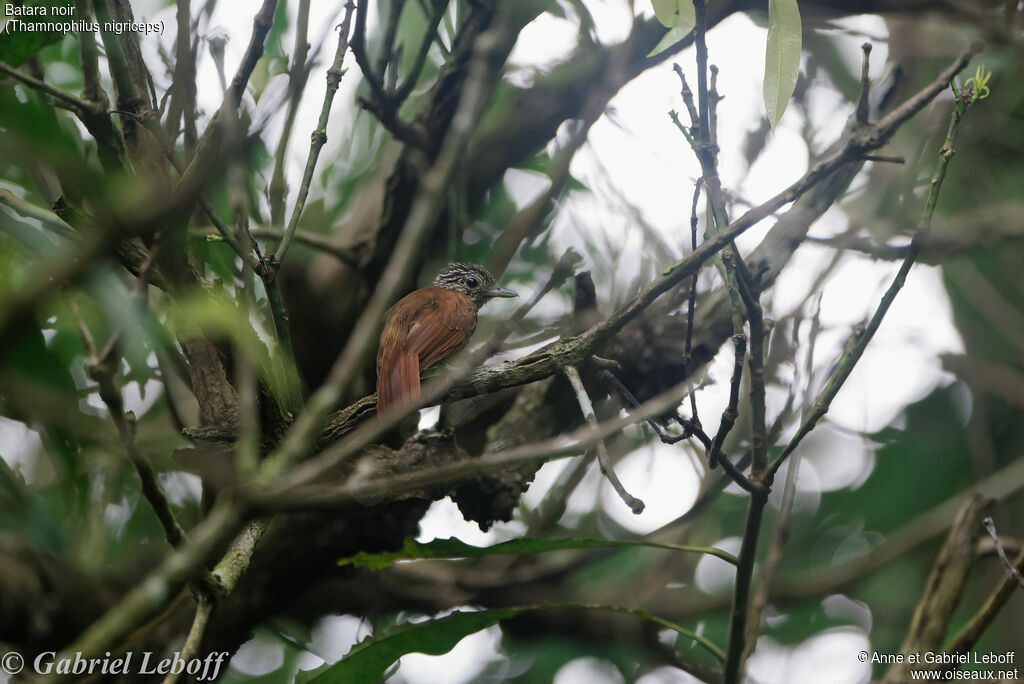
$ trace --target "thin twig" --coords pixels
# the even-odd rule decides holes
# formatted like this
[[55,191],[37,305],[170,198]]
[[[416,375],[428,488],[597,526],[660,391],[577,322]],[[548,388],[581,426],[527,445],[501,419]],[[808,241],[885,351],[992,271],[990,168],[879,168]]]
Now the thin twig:
[[302,214],[320,151],[327,140],[326,130],[334,97],[340,85],[344,73],[342,66],[349,44],[349,27],[355,5],[350,1],[346,6],[346,14],[338,30],[339,34],[334,60],[326,75],[327,86],[317,126],[311,136],[310,149],[295,205],[280,245],[275,252],[278,270],[288,250]]
[[353,54],[366,82],[370,87],[373,99],[381,105],[386,105],[388,97],[383,87],[383,75],[375,72],[370,64],[366,48],[366,24],[367,2],[359,2],[355,12],[355,24],[353,34],[351,38],[351,46]]
[[198,142],[196,154],[182,172],[170,200],[170,207],[189,213],[194,202],[198,198],[214,170],[218,167],[224,152],[223,142],[229,128],[237,125],[237,113],[245,87],[263,52],[264,43],[273,23],[277,0],[265,0],[253,20],[253,28],[246,50],[227,90],[220,106]]
[[7,75],[36,90],[52,97],[60,104],[77,112],[91,112],[96,110],[99,105],[66,92],[0,61],[0,72]]
[[[678,420],[683,429],[683,433],[679,435],[668,435],[653,418],[649,418],[646,422],[656,433],[662,442],[668,444],[674,444],[690,437],[696,437],[701,443],[706,451],[711,448],[712,440],[699,425],[690,420]],[[766,491],[762,484],[750,481],[726,456],[720,456],[719,460],[727,477],[747,492]],[[632,407],[639,409],[641,405],[627,387],[610,372],[606,372],[605,376],[616,388]],[[739,460],[741,464],[747,460],[745,456]]]
[[757,545],[764,509],[768,499],[768,492],[751,492],[743,538],[736,571],[731,612],[729,642],[723,680],[726,684],[734,684],[740,680],[744,662],[743,657],[747,650],[747,631],[746,624]]
[[882,163],[905,164],[907,159],[900,155],[863,155],[863,160]]
[[872,48],[871,42],[864,42],[861,47],[863,55],[862,62],[862,70],[860,86],[860,93],[856,110],[856,122],[861,125],[867,125],[869,122],[870,100],[870,81],[869,77],[870,55]]
[[[379,12],[379,20],[383,25],[384,33],[380,43],[380,48],[376,64],[375,72],[382,81],[390,67],[389,79],[394,80],[397,76],[398,63],[402,60],[393,58],[395,54],[394,45],[401,13],[405,2],[391,2],[386,5],[387,17],[383,11]],[[380,6],[381,10],[386,7]],[[386,86],[386,90],[390,89]]]
[[[646,421],[648,425],[655,433],[661,442],[671,445],[687,439],[693,436],[692,431],[685,429],[683,433],[678,435],[669,435],[655,418],[651,418]],[[613,386],[632,408],[639,408],[640,404],[628,388],[608,369],[603,369],[600,375]]]
[[580,484],[587,473],[595,455],[593,451],[579,456],[575,462],[564,469],[559,475],[557,480],[550,486],[541,502],[535,508],[532,515],[527,516],[528,529],[524,537],[533,537],[544,533],[552,523],[557,522],[565,512],[568,499]]
[[[201,597],[198,601],[194,618],[184,644],[177,655],[181,661],[187,663],[198,656],[203,636],[209,621],[214,605],[212,601]],[[173,669],[162,679],[162,684],[175,684],[185,668],[177,670]],[[218,654],[222,659],[225,654]]]
[[[1003,576],[1002,580],[992,591],[978,610],[970,619],[964,627],[952,637],[943,649],[948,654],[962,654],[971,650],[999,613],[1007,604],[1014,591],[1021,586],[1021,573],[1024,569],[1024,550],[1023,548],[1010,566],[1016,573],[1016,577],[1009,571]],[[997,539],[997,549],[999,543]]]
[[98,384],[98,392],[116,426],[126,452],[139,478],[143,494],[158,518],[168,544],[173,548],[179,547],[188,537],[178,522],[158,481],[152,465],[138,447],[136,440],[136,420],[133,412],[125,412],[123,401],[115,376],[120,367],[120,353],[115,353],[120,333],[115,333],[100,352],[79,311],[76,303],[72,300],[72,306],[88,356],[84,364],[89,377]]
[[[109,173],[124,173],[126,166],[125,142],[121,132],[108,112],[109,106],[109,99],[101,84],[99,65],[99,54],[95,33],[91,31],[81,31],[78,36],[79,52],[83,83],[82,94],[85,100],[94,104],[95,110],[88,112],[81,112],[77,114],[97,143],[97,152],[103,169]],[[75,17],[87,23],[94,17],[89,0],[75,0]]]
[[763,612],[767,604],[771,587],[784,555],[790,534],[790,522],[796,490],[796,485],[802,456],[798,453],[791,461],[788,470],[778,514],[773,529],[772,536],[767,555],[759,575],[757,587],[750,601],[745,652],[742,657],[744,661],[753,653],[760,629]]
[[708,94],[709,102],[709,141],[714,148],[718,149],[717,128],[717,110],[718,104],[725,98],[719,92],[717,88],[719,69],[715,64],[709,64],[710,77],[709,90]]
[[767,355],[766,342],[767,332],[759,297],[750,275],[737,252],[732,252],[737,263],[735,271],[740,293],[746,308],[750,334],[750,352],[748,356],[748,365],[750,376],[750,397],[752,438],[751,445],[752,449],[751,478],[757,482],[761,479],[767,466],[767,432],[765,394],[765,366]]
[[907,276],[929,234],[931,222],[948,165],[955,151],[954,145],[960,122],[973,101],[963,100],[958,96],[956,100],[945,140],[939,152],[935,173],[932,178],[922,217],[918,225],[907,253],[892,283],[882,297],[867,326],[861,331],[857,331],[846,343],[844,352],[813,405],[794,436],[766,472],[766,482],[770,485],[779,467],[827,412],[831,403],[859,360],[881,323],[893,301],[905,282]]
[[[688,372],[687,366],[692,361],[692,344],[696,302],[697,287],[699,270],[694,272],[691,278],[688,296],[687,329],[683,359],[683,368]],[[698,224],[697,209],[702,183],[699,179],[695,184],[691,206],[690,220],[691,236],[691,252],[697,249],[697,230]],[[700,425],[694,387],[692,382],[689,394],[691,407],[691,419],[696,425]]]
[[77,241],[81,239],[80,234],[70,225],[54,213],[33,204],[15,195],[7,189],[0,188],[0,204],[7,206],[23,217],[30,218],[40,221],[42,225],[62,237]]
[[[354,266],[358,261],[359,253],[357,249],[341,246],[335,243],[330,236],[310,231],[299,229],[294,234],[293,241],[331,256],[346,264]],[[283,229],[267,225],[258,225],[250,228],[250,233],[253,237],[281,240],[284,234]],[[190,229],[191,236],[200,239],[206,239],[206,236],[220,233],[220,229],[215,225],[201,226]]]
[[276,151],[273,170],[268,190],[268,197],[270,208],[271,224],[278,226],[283,225],[285,212],[285,198],[287,191],[287,184],[284,174],[284,168],[289,144],[299,104],[305,89],[310,71],[306,63],[309,48],[308,37],[309,14],[311,0],[300,0],[297,12],[295,41],[289,71],[289,97],[288,110]]
[[[614,471],[612,463],[603,439],[595,439],[595,445],[599,463],[602,471],[616,493],[635,515],[643,512],[645,505],[643,501],[631,495],[624,487]],[[595,434],[599,431],[599,425],[589,396],[577,370],[574,366],[566,366],[563,371],[573,388],[582,413],[585,419]]]
[[719,461],[719,455],[725,439],[733,427],[738,416],[738,405],[740,388],[746,352],[747,340],[741,327],[740,331],[733,334],[732,338],[734,345],[734,365],[730,385],[729,399],[726,407],[723,411],[718,429],[707,452],[708,466],[713,469]]
[[[703,32],[706,27],[706,11],[702,0],[695,0],[694,5],[701,4],[695,28],[696,57],[698,72],[697,109],[695,113],[692,102],[687,105],[692,118],[696,114],[691,130],[696,130],[696,140],[690,144],[702,168],[702,183],[707,191],[707,208],[712,217],[708,222],[708,232],[718,233],[728,225],[728,214],[717,166],[717,147],[714,141],[714,121],[720,99],[716,89],[718,69],[713,67],[710,92],[707,77],[708,54]],[[748,310],[757,304],[748,293],[744,296],[740,275],[742,260],[734,242],[730,240],[716,259],[716,263],[727,286],[732,310],[733,338],[735,350],[734,370],[730,386],[730,398],[708,454],[708,466],[713,469],[718,464],[718,456],[725,439],[739,415],[738,402],[747,339],[744,333],[743,302]],[[688,89],[682,70],[676,69],[686,93]]]
[[1017,582],[1024,589],[1024,578],[1021,573],[1008,558],[997,533],[994,521],[991,517],[987,517],[982,521],[985,527],[994,544],[997,553],[1008,574],[1009,578]]
[[677,128],[683,135],[692,148],[697,142],[690,129],[685,126],[679,119],[678,114],[675,110],[669,110],[669,117]]
[[173,87],[179,97],[183,123],[185,162],[189,162],[193,158],[198,138],[196,123],[196,75],[195,54],[192,49],[190,30],[190,0],[177,0],[176,14],[177,24],[175,74]]
[[686,80],[685,75],[682,69],[678,64],[674,63],[673,68],[680,80],[681,84],[681,96],[688,113],[692,126],[698,126],[700,119],[693,98],[693,93]]
[[429,17],[425,29],[425,33],[409,73],[405,75],[402,83],[393,94],[393,100],[396,107],[405,101],[414,89],[425,64],[427,55],[437,33],[437,28],[448,7],[448,3],[443,0],[433,0],[434,8],[433,15]]

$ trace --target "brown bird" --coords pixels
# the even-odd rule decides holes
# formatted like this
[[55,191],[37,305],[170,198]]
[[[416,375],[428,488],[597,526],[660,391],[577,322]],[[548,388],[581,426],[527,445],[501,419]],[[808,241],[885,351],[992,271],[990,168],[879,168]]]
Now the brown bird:
[[398,404],[413,400],[420,395],[420,373],[454,354],[466,345],[476,326],[478,309],[493,297],[518,297],[516,292],[498,287],[493,276],[481,266],[465,263],[451,263],[437,275],[432,286],[417,290],[403,297],[387,312],[377,354],[377,410],[379,414]]

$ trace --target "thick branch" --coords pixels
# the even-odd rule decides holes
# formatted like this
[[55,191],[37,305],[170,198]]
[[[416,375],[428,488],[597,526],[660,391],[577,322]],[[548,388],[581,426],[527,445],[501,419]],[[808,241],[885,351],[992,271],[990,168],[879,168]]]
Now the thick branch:
[[[983,509],[987,502],[985,498],[976,494],[964,502],[950,531],[936,559],[926,584],[925,591],[916,609],[906,636],[900,650],[903,655],[939,650],[958,602],[975,556],[973,549]],[[885,681],[907,681],[912,664],[905,662],[895,664],[886,672]]]

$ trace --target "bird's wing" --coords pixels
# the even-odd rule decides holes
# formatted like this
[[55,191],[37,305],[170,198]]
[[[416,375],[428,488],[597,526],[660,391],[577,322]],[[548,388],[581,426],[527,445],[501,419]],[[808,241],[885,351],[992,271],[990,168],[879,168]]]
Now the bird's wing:
[[414,305],[417,300],[402,299],[390,310],[380,341],[377,359],[377,409],[380,413],[390,406],[418,397],[420,386],[420,372],[437,363],[456,351],[466,343],[476,324],[476,307],[469,298],[444,289],[435,294],[428,291],[434,288],[426,288],[416,293],[418,301],[431,303],[428,307]]
[[464,346],[475,328],[477,320],[476,306],[468,297],[445,290],[446,296],[432,298],[433,307],[429,314],[419,316],[409,330],[406,340],[406,348],[418,355],[420,371],[427,369],[444,359]]

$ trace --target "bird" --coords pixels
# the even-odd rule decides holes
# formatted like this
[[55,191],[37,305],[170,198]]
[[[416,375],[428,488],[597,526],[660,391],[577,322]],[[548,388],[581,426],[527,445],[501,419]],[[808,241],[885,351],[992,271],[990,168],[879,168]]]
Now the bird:
[[419,397],[421,372],[455,354],[466,345],[476,326],[478,309],[491,299],[518,297],[517,292],[497,286],[496,279],[483,267],[472,263],[455,262],[447,265],[434,279],[433,285],[416,290],[405,296],[388,310],[380,338],[376,362],[377,380],[377,413],[381,414],[398,405]]

